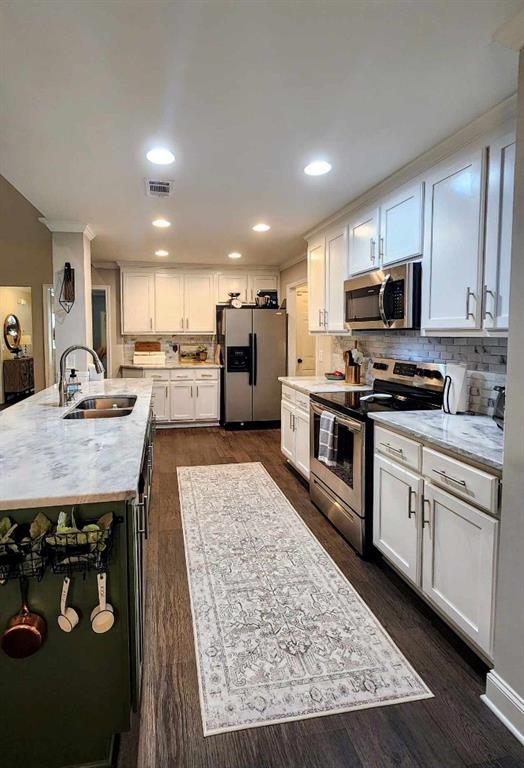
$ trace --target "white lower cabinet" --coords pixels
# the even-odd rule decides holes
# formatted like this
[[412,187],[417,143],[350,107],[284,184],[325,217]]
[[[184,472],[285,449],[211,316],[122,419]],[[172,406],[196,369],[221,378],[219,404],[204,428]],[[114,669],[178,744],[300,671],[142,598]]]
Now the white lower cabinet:
[[195,395],[194,399],[195,409],[195,420],[213,421],[218,419],[218,381],[196,381],[195,386]]
[[294,467],[307,479],[309,479],[309,446],[310,442],[309,427],[309,412],[286,399],[282,399],[281,404],[281,450],[283,454]]
[[[499,520],[495,517],[481,510],[450,492],[435,485],[426,477],[376,452],[374,463],[373,543],[387,559],[439,613],[446,620],[488,658],[493,658],[493,629]],[[470,473],[487,474],[470,466]],[[397,436],[391,433],[392,440]]]
[[424,490],[423,571],[422,585],[423,593],[469,637],[490,656],[492,652],[492,629],[493,623],[498,521],[426,481]]
[[177,381],[170,384],[171,390],[171,421],[192,421],[195,417],[194,397],[193,390],[195,385],[192,381],[188,382],[184,381]]
[[169,382],[158,383],[153,384],[152,395],[152,403],[154,416],[158,422],[169,421],[170,417],[170,411]]
[[413,583],[420,585],[419,527],[418,522],[423,486],[423,478],[376,453],[374,465],[374,489],[373,536],[375,546]]
[[159,425],[180,422],[201,422],[206,423],[219,421],[220,388],[219,369],[207,368],[200,369],[187,366],[187,368],[165,369],[138,369],[130,368],[124,375],[135,374],[141,377],[153,379],[152,398],[152,406],[155,417]]

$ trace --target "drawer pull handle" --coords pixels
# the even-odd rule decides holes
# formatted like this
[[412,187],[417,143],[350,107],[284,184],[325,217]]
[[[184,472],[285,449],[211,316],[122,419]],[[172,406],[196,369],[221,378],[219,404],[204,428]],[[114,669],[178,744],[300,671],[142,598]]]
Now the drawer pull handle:
[[409,519],[414,515],[416,514],[416,507],[414,510],[412,507],[411,500],[413,494],[415,497],[415,503],[416,501],[416,491],[415,491],[410,487],[409,486],[408,507],[408,517]]
[[424,511],[425,505],[428,504],[430,512],[430,513],[429,518],[431,514],[431,501],[423,496],[422,499],[422,512],[423,510],[422,519],[422,528],[424,529],[427,525],[430,530],[431,534],[431,530],[430,519],[425,520]]
[[392,446],[388,443],[385,443],[381,442],[380,444],[389,450],[401,455],[403,455],[403,451],[401,448],[399,449]]
[[447,481],[453,482],[461,486],[466,487],[467,485],[465,481],[461,479],[454,478],[454,477],[449,475],[443,470],[432,469],[433,472],[438,475],[443,477]]

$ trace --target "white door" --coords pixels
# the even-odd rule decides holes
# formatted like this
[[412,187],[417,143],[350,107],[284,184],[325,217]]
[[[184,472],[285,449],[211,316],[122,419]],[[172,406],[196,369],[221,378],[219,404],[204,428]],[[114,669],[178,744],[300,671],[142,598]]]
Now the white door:
[[218,381],[212,381],[206,382],[198,381],[194,384],[195,390],[195,416],[196,420],[215,421],[218,419]]
[[152,396],[153,412],[157,421],[169,421],[170,417],[170,399],[169,394],[170,386],[168,381],[163,383],[154,383],[152,390]]
[[183,282],[183,276],[177,272],[166,273],[155,273],[155,329],[157,333],[173,333],[184,330]]
[[184,287],[185,331],[191,333],[213,334],[215,330],[215,304],[213,275],[206,273],[186,273]]
[[418,520],[420,515],[423,481],[420,476],[375,453],[374,460],[373,536],[373,544],[414,584],[420,585],[419,530]]
[[382,266],[422,255],[423,215],[423,183],[418,182],[404,186],[382,202],[380,208],[380,234],[379,249]]
[[294,407],[283,400],[281,402],[281,451],[290,461],[294,462],[295,458],[295,436],[293,428],[293,419]]
[[259,275],[255,274],[250,276],[250,282],[249,301],[254,302],[257,295],[257,291],[274,290],[278,290],[278,279],[276,275],[265,275],[261,274]]
[[490,144],[489,153],[487,211],[486,232],[483,322],[485,328],[502,329],[508,328],[510,275],[513,205],[514,170],[515,166],[515,134],[511,133]]
[[231,274],[225,273],[218,276],[218,302],[228,302],[230,298],[228,294],[231,292],[236,292],[240,293],[239,299],[243,302],[248,302],[248,274]]
[[170,385],[170,408],[172,421],[190,421],[195,419],[195,382],[181,382],[172,382]]
[[324,319],[325,313],[325,241],[323,237],[322,239],[311,243],[308,249],[308,277],[309,299],[309,330],[312,332],[325,331]]
[[492,636],[498,528],[499,524],[497,520],[426,481],[424,490],[423,567],[422,589],[425,595],[469,637],[490,656],[492,651]]
[[375,207],[358,212],[352,219],[349,225],[348,240],[348,249],[349,257],[348,262],[350,275],[372,270],[379,267],[379,251],[378,247],[379,229],[379,208]]
[[[293,375],[300,376],[315,376],[315,364],[316,342],[315,338],[309,333],[309,316],[308,312],[309,302],[309,297],[307,284],[296,288],[295,297],[295,333],[296,341],[295,346],[296,360]],[[290,344],[289,354],[292,345]]]
[[151,333],[154,329],[154,277],[153,273],[124,272],[122,282],[122,309],[123,333]]
[[294,413],[294,418],[293,423],[295,435],[295,457],[294,462],[296,467],[305,477],[309,479],[310,463],[310,434],[309,415],[297,408]]
[[347,277],[348,253],[347,226],[343,225],[331,230],[326,234],[326,327],[327,332],[344,332],[345,306],[344,281]]
[[481,302],[479,292],[482,257],[481,249],[483,149],[461,153],[430,172],[426,180],[423,272],[422,327],[429,329],[458,329],[479,328],[481,321]]

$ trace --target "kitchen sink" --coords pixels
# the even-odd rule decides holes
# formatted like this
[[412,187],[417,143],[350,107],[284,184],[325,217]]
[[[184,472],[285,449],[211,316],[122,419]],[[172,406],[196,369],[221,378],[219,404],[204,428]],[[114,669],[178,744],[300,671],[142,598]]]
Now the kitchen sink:
[[97,419],[121,417],[131,414],[133,408],[116,408],[103,410],[99,408],[97,409],[85,409],[76,409],[63,416],[64,419]]
[[85,410],[96,410],[123,409],[132,409],[136,401],[136,396],[99,396],[101,397],[86,398],[80,401],[76,405],[76,409]]

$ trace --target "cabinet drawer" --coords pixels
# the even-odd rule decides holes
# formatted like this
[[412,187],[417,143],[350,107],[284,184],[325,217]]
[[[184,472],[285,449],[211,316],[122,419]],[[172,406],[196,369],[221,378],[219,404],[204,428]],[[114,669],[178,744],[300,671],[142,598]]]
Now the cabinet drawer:
[[302,409],[309,414],[309,407],[310,405],[309,396],[297,391],[295,393],[295,402],[297,407]]
[[198,370],[194,372],[194,378],[197,380],[211,380],[215,381],[218,380],[218,376],[219,372],[218,369],[209,369],[207,370]]
[[374,433],[376,450],[403,465],[421,471],[421,450],[422,446],[418,443],[408,438],[375,425]]
[[282,387],[282,399],[290,403],[295,403],[297,391],[292,388],[284,385]]
[[144,378],[151,378],[157,381],[169,381],[170,377],[170,373],[169,370],[163,369],[144,369],[143,374]]
[[498,478],[490,474],[457,460],[440,453],[424,447],[423,452],[423,474],[436,485],[446,488],[450,493],[467,500],[481,508],[493,513],[497,513],[498,503]]
[[187,370],[181,370],[175,369],[171,374],[171,379],[174,380],[191,381],[195,379],[195,372],[193,369]]

